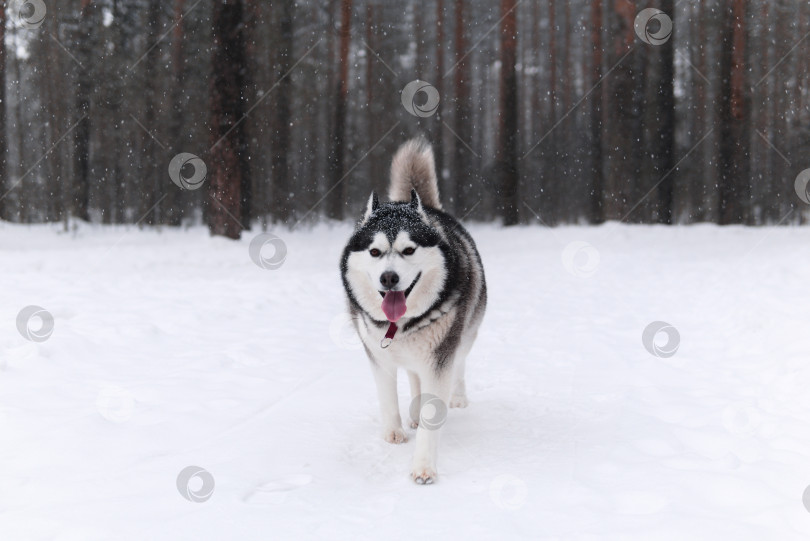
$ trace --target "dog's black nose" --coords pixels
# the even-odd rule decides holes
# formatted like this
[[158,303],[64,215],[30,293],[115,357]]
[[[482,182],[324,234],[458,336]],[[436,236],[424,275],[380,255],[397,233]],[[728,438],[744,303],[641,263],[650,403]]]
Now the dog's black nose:
[[381,274],[380,281],[384,288],[389,289],[394,288],[399,281],[399,276],[395,272],[391,271],[387,271]]

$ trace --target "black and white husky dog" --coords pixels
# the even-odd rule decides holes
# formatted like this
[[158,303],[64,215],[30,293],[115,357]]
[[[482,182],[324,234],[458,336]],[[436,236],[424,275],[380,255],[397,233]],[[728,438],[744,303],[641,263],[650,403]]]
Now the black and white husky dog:
[[370,195],[364,214],[343,252],[340,267],[351,315],[369,358],[377,388],[385,441],[398,444],[408,441],[400,416],[397,392],[397,372],[400,367],[407,371],[411,390],[410,427],[417,429],[411,476],[417,484],[431,484],[437,477],[437,449],[440,430],[449,407],[466,407],[468,403],[464,380],[465,359],[471,348],[484,315],[487,297],[483,265],[472,238],[459,222],[441,210],[432,148],[422,137],[407,142],[400,147],[392,161],[389,194],[391,202],[381,204],[375,192]]

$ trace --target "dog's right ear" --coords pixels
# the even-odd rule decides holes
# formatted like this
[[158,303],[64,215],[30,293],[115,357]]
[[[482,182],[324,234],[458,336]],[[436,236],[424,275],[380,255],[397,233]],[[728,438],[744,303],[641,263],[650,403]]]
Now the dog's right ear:
[[376,211],[379,206],[379,200],[376,192],[372,191],[372,192],[368,201],[366,209],[365,214],[361,223],[365,223],[370,217],[374,211]]

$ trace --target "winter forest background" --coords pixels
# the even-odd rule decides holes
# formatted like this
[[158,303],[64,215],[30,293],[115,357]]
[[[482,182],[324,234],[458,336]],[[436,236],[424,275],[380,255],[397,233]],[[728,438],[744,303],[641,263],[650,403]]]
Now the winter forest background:
[[[0,0],[0,278],[0,452],[0,541],[354,540],[409,539],[807,541],[810,537],[810,346],[806,309],[810,302],[810,112],[810,0],[124,0]],[[469,407],[444,409],[436,484],[420,487],[410,476],[417,432],[408,421],[415,403],[404,369],[395,383],[407,442],[390,445],[365,347],[348,308],[338,261],[373,189],[385,200],[390,162],[399,144],[422,133],[434,144],[444,207],[459,218],[475,240],[486,274],[488,311],[465,365]],[[445,266],[425,272],[453,272],[451,248],[443,247]]]
[[[810,135],[810,2],[725,0],[632,2],[627,0],[523,1],[235,0],[84,0],[72,2],[22,0],[4,3],[5,40],[0,40],[0,197],[0,218],[15,222],[91,222],[177,225],[207,222],[213,233],[237,238],[242,229],[282,222],[292,227],[324,218],[354,220],[372,188],[384,193],[391,153],[408,137],[422,132],[434,143],[445,207],[464,219],[554,225],[612,220],[636,223],[800,224],[807,205],[794,182],[806,167]],[[660,9],[665,15],[644,19],[645,8]]]

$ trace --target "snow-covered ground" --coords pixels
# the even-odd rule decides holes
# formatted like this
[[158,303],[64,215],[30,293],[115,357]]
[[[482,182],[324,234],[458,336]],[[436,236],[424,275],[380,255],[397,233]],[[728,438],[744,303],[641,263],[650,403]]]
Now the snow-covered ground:
[[[450,411],[439,453],[439,483],[418,487],[408,477],[413,440],[397,447],[382,441],[374,385],[366,360],[345,316],[337,260],[350,226],[274,232],[286,243],[287,258],[277,270],[259,268],[249,257],[250,233],[240,243],[210,237],[203,228],[169,231],[87,227],[65,235],[57,227],[0,225],[0,539],[9,541],[350,539],[555,539],[790,540],[810,537],[810,514],[801,501],[810,476],[810,228],[639,227],[610,224],[602,227],[518,228],[471,226],[486,265],[490,295],[488,314],[468,363],[469,408]],[[53,315],[53,334],[43,341],[26,340],[17,329],[18,313],[33,304]],[[656,321],[667,322],[680,334],[677,352],[662,331],[647,350],[641,339],[646,327]],[[408,408],[407,378],[400,377],[402,415]]]

